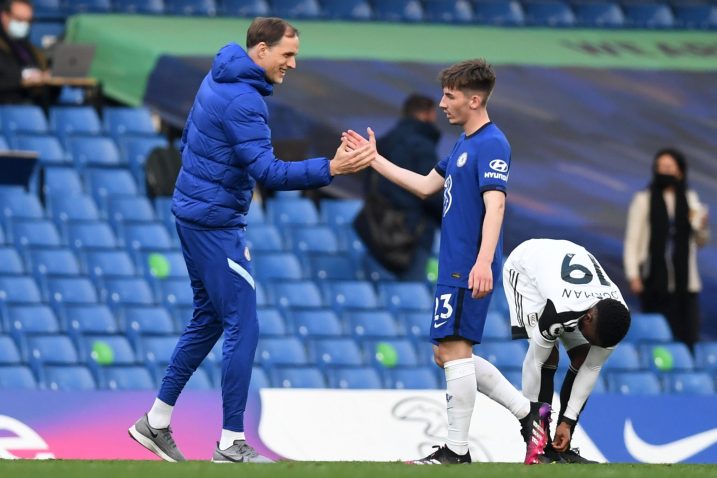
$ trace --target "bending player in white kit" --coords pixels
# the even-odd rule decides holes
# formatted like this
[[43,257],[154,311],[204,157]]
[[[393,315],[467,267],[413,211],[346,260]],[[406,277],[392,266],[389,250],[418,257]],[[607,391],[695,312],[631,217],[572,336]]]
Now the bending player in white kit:
[[581,457],[577,451],[570,449],[571,437],[580,414],[597,380],[602,366],[616,346],[625,337],[630,325],[630,315],[619,289],[609,278],[593,255],[581,246],[565,240],[533,239],[522,243],[509,255],[503,268],[503,284],[510,311],[513,339],[529,339],[529,348],[523,363],[522,377],[523,393],[530,401],[552,402],[553,380],[558,362],[558,337],[563,343],[571,362],[560,393],[561,406],[555,436],[551,447],[546,447],[544,462],[595,463]]

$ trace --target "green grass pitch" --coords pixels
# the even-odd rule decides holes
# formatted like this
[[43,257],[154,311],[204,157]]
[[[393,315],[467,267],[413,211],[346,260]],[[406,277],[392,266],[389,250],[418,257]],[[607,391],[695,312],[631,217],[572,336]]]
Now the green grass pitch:
[[0,461],[0,477],[105,478],[139,478],[143,477],[160,478],[211,478],[215,477],[270,478],[351,478],[358,477],[381,478],[440,478],[444,477],[489,478],[666,478],[712,478],[717,476],[717,465],[658,465],[614,464],[586,465],[549,465],[527,466],[519,464],[489,463],[477,463],[470,465],[436,466],[418,466],[395,463],[339,462],[286,462],[264,465],[219,465],[206,462],[189,462],[177,464],[142,461],[68,461],[62,460],[40,461]]

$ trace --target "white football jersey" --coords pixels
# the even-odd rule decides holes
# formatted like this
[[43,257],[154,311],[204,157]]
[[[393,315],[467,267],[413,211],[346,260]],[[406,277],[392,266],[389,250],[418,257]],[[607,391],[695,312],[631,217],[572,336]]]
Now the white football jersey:
[[601,299],[611,298],[619,301],[626,305],[619,289],[610,279],[594,256],[583,247],[567,240],[533,239],[520,244],[511,254],[512,263],[528,277],[535,289],[543,299],[552,301],[557,313],[586,311]]

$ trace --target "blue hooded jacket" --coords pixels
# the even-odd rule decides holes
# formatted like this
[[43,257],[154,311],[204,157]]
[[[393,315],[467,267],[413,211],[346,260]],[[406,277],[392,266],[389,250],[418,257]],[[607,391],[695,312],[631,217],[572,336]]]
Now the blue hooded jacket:
[[271,95],[273,88],[266,78],[265,70],[256,64],[238,44],[230,43],[219,51],[209,72],[200,86],[183,132],[181,145],[182,165],[175,187],[172,210],[180,224],[202,228],[230,228],[246,226],[246,214],[250,205],[255,181],[272,190],[310,189],[327,185],[331,182],[328,158],[315,158],[297,162],[284,162],[274,156],[268,119],[268,111],[263,96]]

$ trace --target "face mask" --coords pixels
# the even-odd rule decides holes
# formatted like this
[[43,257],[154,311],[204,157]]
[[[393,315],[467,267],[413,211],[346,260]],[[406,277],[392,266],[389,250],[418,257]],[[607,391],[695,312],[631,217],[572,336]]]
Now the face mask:
[[664,189],[668,187],[673,187],[678,185],[679,181],[677,177],[671,175],[661,174],[656,174],[654,178],[654,185],[660,189]]
[[10,20],[8,27],[8,33],[7,31],[9,37],[16,40],[25,38],[29,34],[30,23],[24,21]]

